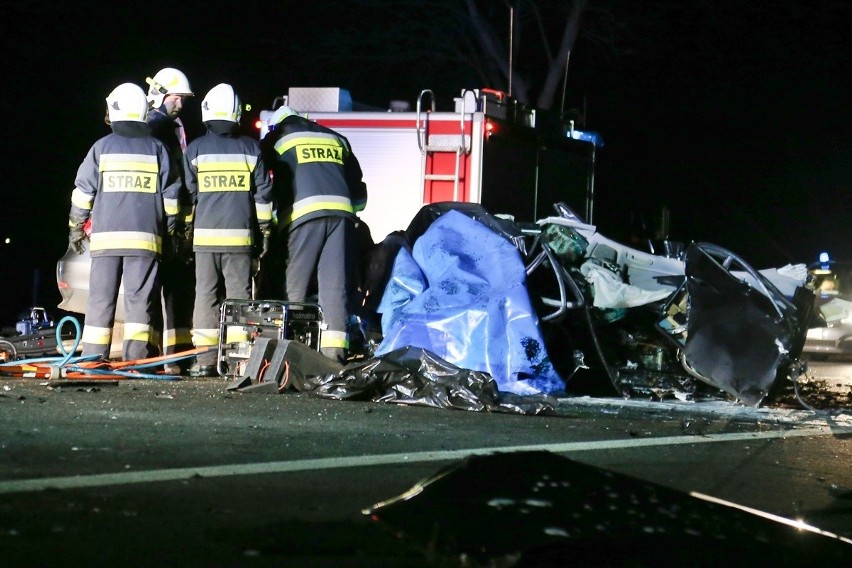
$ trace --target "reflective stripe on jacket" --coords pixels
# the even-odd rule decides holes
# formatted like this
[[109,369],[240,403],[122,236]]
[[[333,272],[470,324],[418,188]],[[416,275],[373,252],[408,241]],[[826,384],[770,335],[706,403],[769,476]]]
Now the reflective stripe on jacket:
[[334,131],[302,117],[294,115],[286,117],[264,140],[264,144],[275,162],[269,164],[274,171],[279,164],[289,171],[275,179],[289,185],[282,193],[288,194],[288,200],[280,204],[279,220],[282,224],[296,226],[311,219],[327,216],[339,216],[352,217],[366,206],[367,194],[360,166],[346,138]]
[[72,196],[71,217],[84,220],[92,216],[91,256],[153,256],[160,253],[167,222],[173,225],[177,207],[177,200],[180,183],[176,172],[171,168],[167,151],[164,145],[150,135],[126,136],[113,133],[106,136],[95,143],[79,167]]
[[189,144],[184,156],[185,181],[190,198],[195,207],[193,249],[198,252],[251,252],[255,229],[263,230],[270,224],[272,217],[272,186],[261,156],[260,145],[256,140],[243,136],[209,132]]

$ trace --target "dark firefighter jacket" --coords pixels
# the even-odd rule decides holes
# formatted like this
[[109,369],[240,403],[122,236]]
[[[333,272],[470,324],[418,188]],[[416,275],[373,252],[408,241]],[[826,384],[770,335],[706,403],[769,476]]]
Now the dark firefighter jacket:
[[354,218],[354,214],[366,208],[367,190],[362,178],[361,167],[351,150],[348,140],[334,131],[297,115],[290,115],[262,140],[269,166],[274,172],[277,198],[281,199],[278,221],[283,225],[295,227],[314,218],[330,216],[342,216]]
[[122,121],[112,124],[113,133],[102,138],[93,145],[79,168],[72,194],[70,217],[83,222],[92,216],[92,230],[90,238],[90,256],[155,256],[162,252],[162,238],[167,230],[173,229],[178,211],[177,201],[180,185],[179,177],[171,165],[167,150],[163,144],[153,137],[146,124]]
[[272,186],[261,156],[260,145],[256,140],[230,132],[228,128],[216,128],[212,123],[225,122],[219,127],[231,124],[223,121],[209,121],[207,133],[189,144],[184,155],[185,180],[191,202],[195,207],[195,223],[193,235],[193,250],[197,252],[251,252],[255,229],[265,230],[272,220]]
[[147,122],[150,127],[152,135],[165,144],[172,162],[172,167],[176,170],[180,180],[179,205],[180,213],[177,219],[177,230],[184,235],[188,236],[191,231],[194,213],[186,193],[183,166],[183,153],[187,145],[184,126],[178,118],[172,118],[165,111],[163,106],[158,109],[150,109],[147,116]]

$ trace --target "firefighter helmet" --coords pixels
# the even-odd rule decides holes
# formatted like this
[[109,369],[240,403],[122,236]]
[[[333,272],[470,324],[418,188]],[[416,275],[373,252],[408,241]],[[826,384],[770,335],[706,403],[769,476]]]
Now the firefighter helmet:
[[214,120],[220,120],[238,123],[241,117],[242,109],[240,98],[235,92],[232,86],[226,83],[220,83],[211,89],[204,98],[201,105],[203,122]]
[[130,83],[123,83],[117,87],[107,96],[106,100],[108,111],[108,115],[110,123],[121,121],[128,121],[145,122],[148,106],[145,93],[140,86]]
[[160,108],[166,95],[175,95],[194,96],[186,75],[178,69],[168,67],[160,70],[153,77],[147,77],[146,82],[149,86],[147,98],[152,108]]
[[277,126],[282,120],[289,116],[300,116],[299,114],[287,105],[283,105],[276,110],[270,118],[268,122],[268,126],[273,127]]

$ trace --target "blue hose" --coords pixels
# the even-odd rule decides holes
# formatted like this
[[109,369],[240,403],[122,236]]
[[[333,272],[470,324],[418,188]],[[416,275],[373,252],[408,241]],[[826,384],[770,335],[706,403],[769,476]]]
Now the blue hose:
[[[58,323],[56,327],[56,339],[58,347],[64,358],[59,364],[60,367],[64,366],[72,358],[78,347],[81,341],[81,329],[79,321],[72,316],[64,316]],[[63,342],[62,343],[61,331],[64,324],[69,321],[73,323],[75,327],[75,336],[74,343],[70,352],[66,352]]]
[[[5,363],[0,363],[0,367],[5,366],[14,366],[26,364],[46,363],[50,363],[58,360],[61,357],[42,357],[40,358],[34,358],[10,361]],[[91,355],[87,356],[79,356],[73,357],[67,362],[70,364],[97,360],[101,357],[98,355]]]

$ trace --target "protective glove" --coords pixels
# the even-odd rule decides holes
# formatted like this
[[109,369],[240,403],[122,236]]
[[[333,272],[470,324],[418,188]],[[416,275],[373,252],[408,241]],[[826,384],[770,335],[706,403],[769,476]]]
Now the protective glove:
[[262,234],[261,250],[258,256],[258,260],[263,259],[269,252],[271,240],[271,232],[268,230],[264,230]]
[[84,246],[83,242],[85,237],[82,227],[75,227],[70,229],[69,238],[69,246],[76,254],[80,255],[84,253]]
[[69,248],[79,255],[83,254],[85,249],[83,242],[86,237],[84,230],[85,221],[80,219],[76,219],[72,217],[69,223],[70,228],[69,233]]

